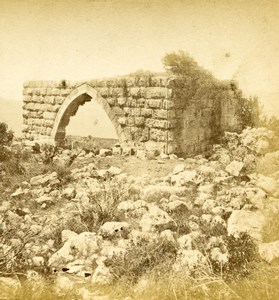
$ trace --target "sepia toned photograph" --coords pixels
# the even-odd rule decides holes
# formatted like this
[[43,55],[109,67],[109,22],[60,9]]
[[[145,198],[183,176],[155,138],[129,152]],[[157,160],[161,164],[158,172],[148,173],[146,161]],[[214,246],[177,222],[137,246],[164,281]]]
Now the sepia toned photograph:
[[279,0],[0,0],[0,300],[279,300]]

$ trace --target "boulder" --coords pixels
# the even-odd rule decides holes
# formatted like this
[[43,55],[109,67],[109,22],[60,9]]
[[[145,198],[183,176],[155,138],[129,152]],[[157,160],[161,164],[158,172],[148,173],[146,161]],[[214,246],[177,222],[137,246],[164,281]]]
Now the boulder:
[[207,268],[207,261],[205,256],[198,250],[187,250],[183,249],[178,251],[176,260],[174,264],[173,265],[173,270],[176,272],[183,271],[189,274],[191,272],[197,269],[206,268]]
[[64,243],[71,238],[78,236],[78,234],[70,230],[63,230],[61,233],[62,244],[63,243]]
[[30,183],[32,186],[36,186],[40,185],[41,186],[45,186],[53,181],[55,181],[59,178],[57,178],[57,174],[56,172],[52,172],[52,173],[45,175],[40,175],[31,178]]
[[176,174],[172,175],[171,178],[171,183],[176,185],[181,186],[185,185],[188,183],[197,183],[197,172],[194,170],[186,170]]
[[99,235],[100,235],[104,238],[108,239],[123,238],[127,238],[128,235],[131,229],[131,226],[126,222],[107,222],[101,226],[99,230]]
[[107,285],[111,284],[113,280],[113,276],[111,273],[109,268],[103,263],[97,266],[99,267],[96,268],[92,277],[92,281],[90,281],[94,284],[103,285]]
[[185,165],[183,164],[179,164],[177,165],[176,165],[174,169],[173,174],[177,174],[183,172],[185,169]]
[[52,205],[54,202],[52,197],[51,196],[43,195],[39,197],[40,198],[35,199],[35,202],[41,205],[44,204],[48,205]]
[[276,241],[268,243],[262,243],[258,245],[259,249],[259,253],[262,259],[264,259],[266,262],[271,263],[274,259],[279,257],[279,240]]
[[111,166],[108,170],[109,173],[114,176],[118,175],[122,173],[122,170],[119,168]]
[[187,211],[188,209],[188,207],[186,203],[180,200],[176,200],[169,202],[165,204],[164,209],[169,212],[180,212],[182,213]]
[[84,260],[95,260],[94,254],[95,254],[99,251],[102,244],[102,238],[94,233],[92,232],[84,232],[80,234],[72,237],[68,239],[60,250],[59,250],[50,257],[48,264],[53,267],[61,267],[80,258]]
[[255,241],[260,242],[262,239],[262,231],[265,224],[266,219],[264,215],[259,211],[238,210],[234,210],[228,220],[227,230],[229,235],[232,235],[237,236],[242,232],[247,232]]
[[210,257],[213,261],[217,262],[222,265],[224,265],[228,263],[228,252],[223,253],[219,247],[213,247],[215,248],[211,249],[210,253]]
[[244,163],[239,161],[233,160],[235,161],[233,161],[229,164],[226,166],[225,170],[231,175],[235,176],[239,176],[242,169],[244,165]]
[[111,156],[112,155],[112,151],[109,149],[100,149],[99,155],[102,157]]
[[142,229],[142,231],[148,232],[152,232],[161,231],[168,229],[172,230],[175,229],[176,225],[174,221],[166,212],[154,205],[154,206],[149,207],[149,210],[142,217],[139,224]]
[[61,196],[69,200],[73,199],[73,197],[74,199],[76,195],[76,191],[74,187],[68,187],[66,188],[62,191],[62,195]]
[[179,248],[182,249],[191,250],[193,245],[193,238],[191,233],[189,234],[183,235],[179,237],[177,241],[178,241]]
[[171,230],[165,230],[160,233],[160,238],[165,241],[167,241],[173,244],[177,243],[176,242],[175,237],[174,231],[173,233]]
[[263,174],[257,174],[256,176],[256,180],[255,184],[263,190],[271,195],[275,197],[278,197],[279,195],[279,186],[278,182],[274,179],[270,177],[262,175]]

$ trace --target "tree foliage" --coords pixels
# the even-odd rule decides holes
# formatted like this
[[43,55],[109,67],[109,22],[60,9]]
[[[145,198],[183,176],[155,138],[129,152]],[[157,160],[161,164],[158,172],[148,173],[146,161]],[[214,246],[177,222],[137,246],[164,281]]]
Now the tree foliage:
[[[238,117],[242,128],[249,126],[251,127],[258,126],[260,113],[261,110],[258,98],[254,97],[248,99],[243,96],[242,91],[238,88],[238,84],[235,80],[227,81],[222,81],[218,80],[209,72],[198,65],[196,61],[183,51],[179,51],[166,54],[162,60],[166,70],[175,76],[175,79],[173,85],[174,97],[181,107],[181,103],[185,109],[191,102],[206,101],[212,101],[214,114],[212,126],[217,128],[221,115],[221,105],[222,101],[231,101],[237,104],[237,108],[236,117]],[[217,131],[215,135],[219,135]]]
[[8,148],[7,147],[11,145],[14,136],[12,131],[10,130],[8,130],[8,126],[6,123],[0,122],[0,161],[3,161],[9,158],[10,156],[10,152]]

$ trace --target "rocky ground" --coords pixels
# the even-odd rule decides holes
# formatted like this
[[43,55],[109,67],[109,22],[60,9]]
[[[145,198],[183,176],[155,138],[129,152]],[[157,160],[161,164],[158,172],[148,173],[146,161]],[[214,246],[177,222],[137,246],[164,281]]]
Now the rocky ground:
[[[279,144],[275,133],[263,128],[244,130],[241,134],[226,133],[223,145],[215,145],[211,156],[206,158],[201,155],[191,158],[179,158],[174,155],[156,155],[141,151],[131,156],[132,149],[101,150],[98,156],[91,153],[80,152],[69,169],[65,167],[74,154],[69,150],[62,151],[53,158],[57,167],[56,171],[41,174],[21,183],[18,188],[7,193],[1,202],[0,235],[1,269],[0,286],[5,299],[16,297],[28,282],[38,295],[45,292],[45,275],[49,278],[55,296],[67,299],[141,299],[151,283],[165,275],[199,282],[205,278],[221,278],[223,285],[217,298],[206,297],[208,286],[202,281],[200,293],[205,299],[240,299],[226,282],[248,276],[253,273],[256,261],[271,263],[279,257],[279,236],[272,226],[275,216],[279,214]],[[113,286],[121,281],[131,286],[116,296],[113,292]],[[179,296],[174,293],[171,299],[185,299],[185,294]],[[152,299],[164,299],[156,295]]]

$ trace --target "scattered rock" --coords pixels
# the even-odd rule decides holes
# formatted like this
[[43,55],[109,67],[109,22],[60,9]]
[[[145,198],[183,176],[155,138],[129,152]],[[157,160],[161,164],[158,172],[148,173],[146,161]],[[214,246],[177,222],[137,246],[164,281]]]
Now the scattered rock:
[[189,273],[195,270],[196,269],[200,268],[204,269],[207,268],[207,262],[205,257],[204,257],[200,251],[196,250],[184,250],[184,249],[178,251],[177,258],[173,266],[173,270],[176,272],[182,271],[182,270],[187,273]]
[[226,170],[229,174],[235,176],[239,176],[242,169],[244,165],[244,163],[239,161],[234,161],[236,160],[232,161],[228,166],[227,164]]
[[174,221],[166,212],[154,205],[154,206],[149,207],[149,208],[148,212],[143,215],[141,220],[140,220],[139,224],[143,232],[149,232],[162,231],[168,229],[172,230],[175,229],[176,225]]
[[259,249],[259,253],[260,255],[266,262],[271,263],[274,259],[279,257],[279,241],[273,241],[275,242],[266,243],[262,243],[258,245]]
[[238,210],[234,210],[228,220],[227,230],[229,235],[232,235],[237,236],[242,232],[247,232],[251,237],[255,239],[255,241],[260,242],[262,239],[262,231],[265,224],[266,219],[264,215],[259,211]]
[[131,229],[130,230],[130,225],[126,222],[106,222],[99,230],[99,235],[100,235],[104,238],[108,239],[121,238],[127,238],[128,235]]
[[74,199],[76,195],[76,191],[74,187],[68,187],[66,188],[62,191],[62,195],[61,196],[69,200],[73,199],[73,197]]

